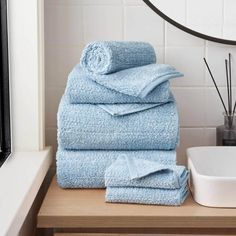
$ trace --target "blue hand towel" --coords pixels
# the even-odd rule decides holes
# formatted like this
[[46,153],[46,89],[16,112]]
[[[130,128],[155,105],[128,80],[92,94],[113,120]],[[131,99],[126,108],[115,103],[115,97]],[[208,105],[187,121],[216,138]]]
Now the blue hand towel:
[[87,76],[99,84],[104,86],[107,88],[112,89],[118,92],[128,95],[141,98],[145,98],[153,89],[162,83],[174,78],[184,76],[173,67],[169,65],[163,64],[148,64],[150,65],[143,66],[127,69],[114,73],[106,75],[99,75],[90,73]]
[[134,103],[163,103],[168,102],[171,98],[170,87],[168,81],[163,83],[158,86],[143,99],[138,97],[130,96],[105,87],[93,81],[88,74],[86,74],[79,64],[73,70],[69,75],[65,94],[69,97],[69,102],[74,104],[81,103],[101,104]]
[[106,194],[105,198],[107,202],[127,203],[148,204],[163,205],[167,205],[178,206],[182,204],[188,195],[188,189],[187,185],[183,185],[180,189],[172,189],[172,190],[153,188],[145,188],[139,187],[141,188],[133,187],[107,187],[106,190]]
[[133,114],[122,116],[113,116],[108,113],[96,105],[88,104],[69,104],[67,98],[63,97],[60,104],[58,114],[58,142],[61,147],[65,149],[101,149],[138,150],[157,149],[168,150],[175,149],[179,140],[179,129],[177,109],[175,102],[171,102],[164,105]]
[[57,181],[60,187],[65,188],[104,188],[105,184],[104,180],[105,170],[118,158],[123,156],[127,156],[128,158],[145,159],[168,165],[176,165],[176,151],[160,151],[156,150],[144,151],[140,150],[136,151],[123,151],[109,150],[105,151],[99,150],[85,150],[77,151],[73,150],[69,151],[58,148],[56,160],[57,170]]
[[118,159],[106,170],[105,175],[105,185],[108,187],[148,187],[153,188],[174,189],[179,188],[187,183],[188,176],[188,172],[184,166],[168,165],[162,164],[164,163],[159,163],[145,159],[140,159],[123,157]]
[[143,42],[107,41],[97,41],[87,45],[83,51],[81,58],[81,65],[88,71],[98,74],[106,74],[133,67],[135,67],[150,64],[156,62],[156,57],[154,49],[149,43]]

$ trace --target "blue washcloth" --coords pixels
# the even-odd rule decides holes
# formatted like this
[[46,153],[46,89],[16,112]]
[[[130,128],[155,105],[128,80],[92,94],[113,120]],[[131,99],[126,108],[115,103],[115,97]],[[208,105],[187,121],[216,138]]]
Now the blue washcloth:
[[145,159],[140,159],[123,157],[118,159],[106,170],[105,177],[105,185],[109,187],[148,187],[153,188],[174,189],[179,188],[187,183],[188,175],[187,169],[183,166],[170,165],[166,165],[162,163],[159,163]]
[[173,67],[169,65],[163,64],[148,64],[150,65],[143,66],[122,70],[118,72],[106,75],[88,74],[88,77],[93,80],[99,84],[104,86],[107,88],[112,89],[118,92],[128,95],[141,98],[145,98],[153,89],[162,83],[174,78],[184,76]]
[[77,151],[73,150],[69,151],[59,148],[57,152],[56,162],[57,166],[57,180],[60,187],[65,188],[104,188],[105,186],[104,177],[106,168],[108,168],[118,157],[125,156],[131,158],[141,159],[145,159],[168,165],[176,165],[176,151],[160,151],[156,150],[144,151],[120,151],[112,150],[108,151],[96,150],[85,150]]
[[180,189],[175,189],[171,190],[154,188],[148,188],[126,187],[107,187],[106,190],[106,194],[105,198],[107,202],[128,203],[148,204],[163,205],[167,205],[178,206],[182,204],[188,195],[188,187],[187,185],[183,185]]
[[118,71],[129,68],[134,67],[150,64],[156,62],[156,57],[154,49],[149,43],[143,42],[128,42],[122,41],[124,42],[112,41],[97,41],[87,45],[83,51],[81,58],[81,64],[87,71],[92,72],[98,74],[106,74]]
[[69,97],[69,103],[84,103],[103,104],[126,103],[163,103],[168,102],[171,96],[169,83],[168,81],[163,83],[158,86],[143,99],[138,97],[130,96],[105,87],[93,81],[88,74],[86,74],[81,66],[77,65],[72,71],[69,75],[65,94]]
[[177,108],[175,102],[170,102],[164,105],[155,107],[144,111],[123,116],[113,116],[96,105],[88,104],[69,104],[67,98],[63,97],[60,104],[58,114],[58,142],[61,147],[65,149],[100,149],[139,150],[156,149],[169,150],[174,149],[177,147],[179,139],[179,128]]

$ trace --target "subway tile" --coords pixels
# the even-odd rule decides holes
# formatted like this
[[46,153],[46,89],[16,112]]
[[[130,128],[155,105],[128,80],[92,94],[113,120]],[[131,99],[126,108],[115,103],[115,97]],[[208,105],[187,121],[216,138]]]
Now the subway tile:
[[45,105],[45,126],[48,127],[56,127],[57,125],[57,114],[59,103],[64,92],[64,89],[62,88],[47,88],[45,92],[45,100],[47,101]]
[[168,23],[166,23],[166,46],[204,46],[204,40],[194,36],[181,30],[178,28]]
[[97,5],[120,5],[124,2],[121,0],[47,0],[46,2],[45,0],[45,5]]
[[204,145],[209,146],[215,146],[216,144],[216,128],[205,128],[204,131]]
[[187,148],[199,146],[203,146],[205,145],[204,140],[204,129],[202,128],[181,128],[180,131],[180,144],[178,148],[177,149],[177,160],[178,164],[187,165],[187,157],[186,152]]
[[185,5],[186,0],[171,1],[163,0],[151,0],[150,2],[159,10],[167,16],[173,20],[181,24],[185,24],[186,12],[186,3]]
[[144,5],[146,4],[142,1],[144,0],[123,0],[123,3],[126,5],[136,5],[134,6],[140,5]]
[[157,61],[157,63],[161,63],[160,64],[164,63],[164,58],[165,54],[164,56],[165,52],[164,47],[158,46],[153,45],[156,55]]
[[46,128],[46,133],[45,131],[46,141],[45,139],[46,146],[52,146],[54,155],[55,155],[57,148],[57,129],[55,128]]
[[46,43],[57,44],[71,44],[76,45],[80,44],[83,40],[83,31],[82,12],[82,8],[79,6],[69,6],[65,5],[67,6],[50,6],[46,7],[45,12],[45,37]]
[[79,63],[83,46],[84,45],[72,47],[68,46],[61,46],[61,47],[50,45],[46,45],[45,56],[45,68],[46,86],[49,87],[58,87],[56,86],[64,87],[66,84],[68,76],[69,73],[76,64]]
[[83,9],[84,32],[84,43],[87,43],[86,44],[91,41],[102,40],[122,40],[123,22],[123,14],[122,7],[118,6],[85,6]]
[[172,88],[172,90],[176,99],[177,103],[180,120],[180,125],[184,127],[199,127],[204,126],[205,122],[205,93],[204,88]]
[[125,40],[144,41],[150,42],[151,44],[156,45],[163,46],[164,44],[164,20],[155,13],[147,6],[127,6],[126,8],[125,6],[124,19],[124,36]]
[[173,87],[174,86],[184,86],[182,87],[191,86],[202,86],[204,85],[205,77],[205,72],[203,60],[204,54],[204,47],[166,47],[165,63],[169,64],[175,67],[176,69],[184,74],[184,77],[174,79],[172,82]]
[[[232,53],[232,77],[235,78],[236,74],[236,48],[233,46],[226,46],[221,44],[211,43],[207,42],[206,54],[206,58],[210,68],[212,71],[214,77],[218,86],[226,86],[226,74],[225,63],[225,59],[228,59],[228,53]],[[206,83],[209,87],[214,85],[210,76],[206,68]],[[236,81],[234,78],[232,81],[232,85],[236,85]]]
[[86,5],[122,5],[123,1],[121,0],[80,0],[81,4]]

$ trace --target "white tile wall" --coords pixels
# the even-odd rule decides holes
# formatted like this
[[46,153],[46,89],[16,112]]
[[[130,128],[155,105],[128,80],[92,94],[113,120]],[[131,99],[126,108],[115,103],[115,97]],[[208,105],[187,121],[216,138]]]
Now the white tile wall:
[[[56,149],[56,114],[59,101],[65,87],[68,74],[75,64],[79,62],[81,52],[85,44],[90,41],[99,40],[146,40],[153,44],[157,54],[158,62],[171,64],[186,75],[171,82],[173,90],[177,100],[180,115],[181,133],[181,142],[178,151],[178,155],[179,163],[185,163],[186,159],[185,152],[187,147],[202,145],[215,145],[215,126],[221,124],[223,120],[222,114],[223,110],[212,83],[203,63],[203,57],[207,58],[222,92],[225,97],[225,79],[224,60],[227,56],[228,52],[232,52],[233,74],[234,85],[236,85],[236,48],[231,46],[222,45],[205,41],[185,33],[165,22],[144,4],[142,0],[47,0],[45,3],[45,26],[46,30],[45,34],[46,48],[46,138],[47,144],[52,144]],[[200,19],[196,19],[195,15],[194,4],[205,4],[205,1],[181,0],[181,4],[187,3],[186,7],[189,11],[186,16],[184,12],[181,21],[186,21],[190,24],[201,24],[200,20],[206,20],[207,15]],[[235,16],[234,12],[229,4],[235,4],[233,0],[226,0],[224,10],[227,14],[225,21],[231,21]],[[223,19],[219,19],[221,12],[219,12],[214,17],[212,24],[218,23]],[[220,5],[223,0],[213,0],[215,5]],[[222,33],[228,34],[232,33],[229,29]],[[219,29],[216,27],[212,26],[213,31]],[[172,5],[172,10],[178,11]]]

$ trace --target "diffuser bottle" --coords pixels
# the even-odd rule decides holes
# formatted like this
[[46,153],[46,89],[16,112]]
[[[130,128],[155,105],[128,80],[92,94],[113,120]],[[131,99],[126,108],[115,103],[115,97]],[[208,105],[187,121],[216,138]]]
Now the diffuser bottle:
[[224,125],[218,126],[216,129],[216,138],[217,146],[236,146],[236,116],[227,116],[225,113],[224,115]]

